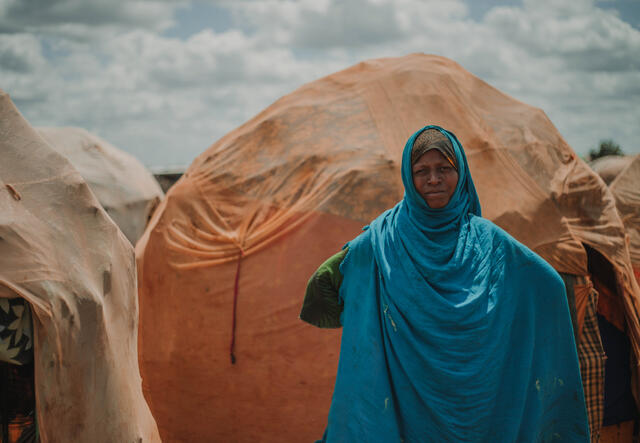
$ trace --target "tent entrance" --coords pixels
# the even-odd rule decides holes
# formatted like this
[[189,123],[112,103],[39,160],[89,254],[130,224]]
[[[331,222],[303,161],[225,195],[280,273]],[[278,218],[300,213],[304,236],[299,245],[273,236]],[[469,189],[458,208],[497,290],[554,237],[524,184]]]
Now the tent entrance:
[[621,293],[618,288],[613,266],[604,256],[594,249],[585,245],[588,261],[588,268],[594,287],[598,294],[597,309],[597,320],[600,338],[605,355],[603,418],[602,422],[603,432],[607,432],[606,426],[615,426],[619,427],[624,423],[636,421],[638,417],[638,410],[632,389],[632,378],[637,377],[633,370],[636,359],[633,353],[628,333]]

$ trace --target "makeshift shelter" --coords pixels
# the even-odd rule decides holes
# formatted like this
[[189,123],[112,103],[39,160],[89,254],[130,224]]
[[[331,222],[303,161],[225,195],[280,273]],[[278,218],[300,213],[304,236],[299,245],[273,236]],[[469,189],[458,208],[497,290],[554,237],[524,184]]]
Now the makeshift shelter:
[[67,127],[41,127],[37,129],[41,136],[58,152],[67,158],[80,173],[103,207],[134,246],[142,234],[153,212],[165,194],[151,173],[133,156],[115,147],[99,137],[81,128]]
[[633,156],[627,156],[610,155],[602,157],[590,162],[590,167],[600,175],[607,185],[610,185],[615,178],[630,164],[633,159]]
[[[630,344],[628,339],[629,329],[622,315],[623,308],[615,296],[615,284],[602,270],[608,268],[608,263],[602,262],[602,258],[594,258],[601,263],[592,270],[592,278],[599,295],[597,306],[597,316],[601,338],[607,358],[605,368],[605,408],[610,412],[604,416],[604,424],[613,420],[618,422],[620,415],[631,416],[630,411],[634,411],[637,421],[637,410],[630,396],[623,393],[630,371],[624,370],[631,362],[628,357]],[[630,258],[636,279],[640,285],[640,160],[640,156],[605,156],[590,163],[591,168],[596,171],[610,188],[627,234]],[[628,441],[633,425],[628,419],[624,425],[618,425],[618,429],[626,426],[627,437],[620,438],[613,431],[609,437],[603,434],[603,442],[612,441]],[[614,431],[613,427],[609,425],[608,429]]]
[[548,260],[570,282],[569,298],[577,317],[576,335],[595,331],[594,355],[580,349],[582,372],[597,380],[590,389],[592,427],[597,435],[601,419],[603,359],[594,316],[595,294],[589,281],[587,246],[611,262],[637,356],[640,349],[639,290],[632,273],[622,227],[610,192],[594,172],[577,157],[543,112],[505,95],[446,58],[415,53],[408,56],[367,61],[308,84],[275,102],[255,117],[228,134],[200,155],[168,193],[137,246],[141,313],[140,356],[144,390],[164,439],[180,441],[310,441],[322,435],[331,398],[339,349],[339,332],[318,330],[297,320],[307,280],[319,264],[360,232],[362,227],[402,198],[403,190],[399,168],[402,149],[409,135],[426,124],[436,124],[453,131],[465,148],[484,214]]
[[617,175],[610,185],[610,188],[615,199],[616,206],[629,236],[630,246],[630,256],[636,277],[640,284],[640,155],[626,157],[629,159],[627,166],[621,171]]
[[0,299],[22,298],[28,302],[33,318],[35,393],[38,428],[42,442],[159,442],[156,425],[142,394],[137,357],[137,303],[134,253],[131,245],[104,211],[80,175],[66,159],[51,148],[20,114],[6,93],[0,91],[0,231]]

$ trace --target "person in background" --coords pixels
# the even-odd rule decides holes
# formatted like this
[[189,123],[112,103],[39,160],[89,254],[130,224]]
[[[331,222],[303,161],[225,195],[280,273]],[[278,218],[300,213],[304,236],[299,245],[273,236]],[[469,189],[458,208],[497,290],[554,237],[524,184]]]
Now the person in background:
[[321,328],[343,327],[339,367],[323,442],[423,442],[427,441],[486,442],[589,442],[588,422],[572,326],[562,279],[544,260],[481,215],[481,208],[463,148],[453,133],[437,126],[426,126],[409,137],[403,152],[401,168],[405,197],[393,208],[380,215],[357,237],[317,269],[309,281],[299,318]]

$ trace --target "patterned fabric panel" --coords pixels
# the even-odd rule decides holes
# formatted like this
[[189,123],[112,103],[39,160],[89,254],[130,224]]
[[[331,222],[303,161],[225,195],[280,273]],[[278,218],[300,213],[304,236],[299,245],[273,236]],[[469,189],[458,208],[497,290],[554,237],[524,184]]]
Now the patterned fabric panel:
[[598,325],[597,310],[598,294],[587,276],[577,276],[574,282],[574,293],[582,292],[586,294],[584,316],[578,348],[578,354],[591,434],[591,442],[596,443],[600,441],[600,434],[604,413],[604,382],[605,356]]
[[33,360],[31,311],[28,303],[22,298],[0,298],[0,361],[21,365],[33,362]]

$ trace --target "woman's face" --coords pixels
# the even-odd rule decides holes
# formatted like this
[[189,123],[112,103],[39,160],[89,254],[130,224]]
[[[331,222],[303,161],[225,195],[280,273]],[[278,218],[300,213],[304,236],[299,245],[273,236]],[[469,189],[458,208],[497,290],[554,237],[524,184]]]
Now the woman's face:
[[457,185],[458,178],[458,174],[456,170],[441,152],[437,149],[431,149],[423,155],[413,164],[412,169],[413,183],[417,191],[422,197],[430,208],[435,209],[439,209],[445,207],[454,193]]

